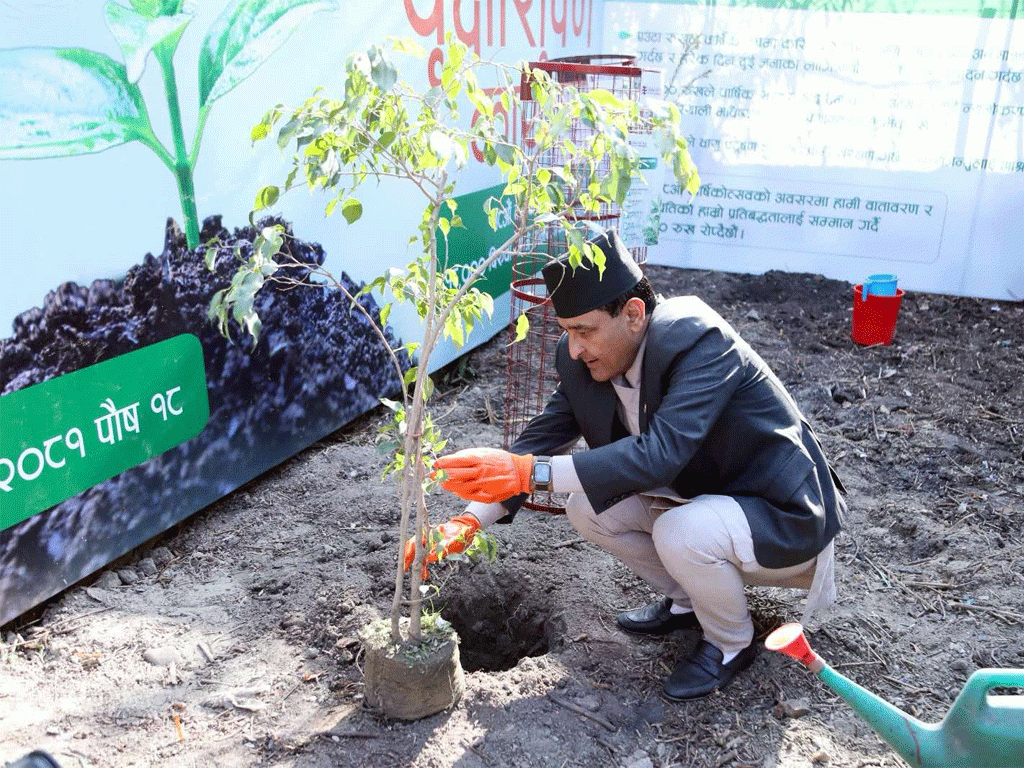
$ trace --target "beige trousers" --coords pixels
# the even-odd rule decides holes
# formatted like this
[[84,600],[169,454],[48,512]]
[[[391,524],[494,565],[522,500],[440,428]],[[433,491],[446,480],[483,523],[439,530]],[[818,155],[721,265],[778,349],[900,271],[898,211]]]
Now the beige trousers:
[[641,495],[630,497],[597,515],[583,493],[569,495],[566,505],[567,518],[583,537],[615,556],[656,591],[671,598],[679,606],[692,608],[700,622],[706,639],[727,654],[741,650],[753,641],[754,630],[744,591],[744,584],[810,589],[815,574],[816,557],[800,565],[778,569],[764,568],[755,561],[750,527],[740,506],[731,496],[703,495],[681,505],[661,510],[663,500]]

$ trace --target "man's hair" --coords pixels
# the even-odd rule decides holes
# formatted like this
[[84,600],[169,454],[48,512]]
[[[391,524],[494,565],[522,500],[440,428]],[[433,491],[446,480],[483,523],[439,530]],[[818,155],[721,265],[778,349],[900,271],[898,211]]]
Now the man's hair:
[[649,316],[653,311],[657,304],[657,297],[646,275],[633,288],[619,296],[619,297],[600,308],[604,311],[608,312],[612,317],[616,317],[630,299],[634,297],[642,299],[644,303],[646,312]]

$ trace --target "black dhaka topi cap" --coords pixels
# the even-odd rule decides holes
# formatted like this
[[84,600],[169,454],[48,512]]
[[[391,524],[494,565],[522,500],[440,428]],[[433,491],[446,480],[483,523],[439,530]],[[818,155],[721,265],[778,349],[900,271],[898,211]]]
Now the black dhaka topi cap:
[[568,252],[543,267],[542,272],[550,300],[558,318],[573,318],[605,306],[635,287],[643,277],[643,273],[615,231],[611,230],[588,241],[605,255],[605,262],[603,276],[594,264],[586,261],[574,270],[568,263]]

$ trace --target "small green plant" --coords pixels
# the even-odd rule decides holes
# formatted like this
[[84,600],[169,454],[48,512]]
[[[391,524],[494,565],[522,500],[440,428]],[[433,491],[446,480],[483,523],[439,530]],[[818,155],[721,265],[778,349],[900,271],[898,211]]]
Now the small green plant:
[[[90,49],[32,47],[0,50],[0,159],[36,159],[98,152],[135,140],[151,148],[176,179],[189,248],[199,245],[199,226],[193,178],[204,128],[212,105],[255,71],[309,15],[317,11],[337,8],[335,0],[238,0],[227,5],[205,35],[198,64],[199,99],[197,121],[190,147],[186,142],[173,59],[182,36],[196,13],[182,0],[130,0],[129,8],[111,0],[103,9],[106,23],[122,51],[123,63]],[[154,132],[139,82],[151,53],[160,68],[167,104],[173,149],[167,149]]]
[[417,643],[397,643],[389,642],[391,638],[389,624],[379,620],[368,623],[360,633],[363,640],[376,648],[384,649],[385,655],[391,657],[399,656],[413,663],[428,656],[446,643],[450,641],[453,628],[451,624],[441,616],[439,611],[424,609],[421,622],[421,641]]
[[[424,206],[418,229],[409,239],[417,255],[404,269],[392,268],[365,287],[414,306],[423,326],[422,337],[390,352],[403,389],[401,401],[384,401],[393,412],[380,437],[393,456],[385,473],[398,477],[401,514],[400,537],[391,620],[393,642],[402,643],[400,620],[403,605],[410,604],[409,639],[415,643],[421,639],[421,572],[431,544],[426,499],[434,481],[430,468],[433,457],[446,446],[426,407],[434,386],[428,374],[432,353],[444,337],[461,346],[475,323],[493,311],[493,298],[473,285],[497,259],[527,248],[537,230],[558,232],[575,267],[587,262],[603,269],[603,254],[587,242],[589,233],[578,217],[622,204],[640,169],[640,157],[629,141],[631,129],[652,132],[659,151],[680,184],[695,194],[700,182],[680,130],[680,110],[664,101],[645,110],[600,89],[583,92],[553,81],[544,70],[483,63],[460,43],[447,41],[439,86],[421,92],[401,81],[387,49],[378,45],[349,59],[343,93],[334,97],[317,92],[295,110],[277,104],[252,131],[253,140],[263,140],[275,132],[278,145],[293,147],[292,168],[283,184],[261,188],[256,198],[255,211],[274,205],[287,190],[304,187],[327,194],[326,212],[340,211],[351,225],[364,211],[357,193],[364,183],[408,183],[423,196]],[[454,193],[456,176],[468,163],[474,145],[505,182],[503,193],[485,204],[490,225],[496,232],[503,201],[513,200],[512,234],[471,272],[457,270],[447,246],[450,230],[463,226]],[[319,265],[298,265],[290,255],[282,226],[264,226],[251,256],[240,262],[231,285],[216,294],[209,311],[225,333],[236,322],[256,339],[261,329],[254,298],[267,280],[300,286],[283,267],[300,266],[317,281],[344,290],[343,286]],[[537,109],[528,127],[530,142],[512,143],[505,136],[497,113],[518,114],[520,81],[527,77]],[[418,547],[406,600],[403,555],[408,539],[429,545]],[[395,41],[394,50],[423,57],[424,53],[414,43]],[[383,343],[391,305],[382,307],[378,332]],[[484,90],[477,74],[485,68],[499,84]],[[460,108],[467,102],[477,111],[467,129]],[[594,130],[582,141],[569,129],[581,123]],[[549,159],[556,150],[566,161],[553,167]],[[493,552],[493,541],[479,536],[480,546]],[[406,354],[417,363],[405,370],[400,360]],[[516,321],[520,334],[526,333],[525,315]],[[354,308],[365,312],[355,296],[349,296]]]

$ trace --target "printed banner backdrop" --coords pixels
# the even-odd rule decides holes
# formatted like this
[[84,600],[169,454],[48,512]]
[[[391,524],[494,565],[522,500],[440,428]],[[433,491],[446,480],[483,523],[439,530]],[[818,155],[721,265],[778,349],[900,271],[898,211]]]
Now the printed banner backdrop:
[[894,273],[905,289],[1008,300],[1024,300],[1024,31],[1019,0],[807,0],[666,0],[662,2],[607,0],[603,36],[607,52],[636,54],[642,66],[663,68],[666,97],[678,101],[687,121],[691,149],[703,181],[702,193],[693,199],[669,183],[663,190],[660,245],[648,253],[653,263],[754,273],[772,269],[818,273],[856,283],[871,273]]
[[[209,298],[230,279],[232,251],[252,247],[248,215],[259,187],[283,181],[289,163],[272,140],[251,145],[250,128],[276,103],[299,104],[318,86],[339,87],[347,55],[392,36],[415,38],[431,53],[430,61],[402,61],[402,78],[426,87],[437,67],[446,33],[468,43],[484,58],[513,63],[592,51],[600,44],[601,1],[464,3],[454,0],[354,3],[331,0],[213,0],[158,19],[144,19],[127,0],[29,0],[5,5],[0,12],[0,228],[4,243],[0,303],[0,619],[1,625],[337,429],[396,391],[397,373],[365,318],[349,309],[344,297],[320,290],[266,291],[259,301],[264,337],[254,350],[243,337],[227,342],[205,318]],[[388,185],[363,196],[364,217],[352,226],[324,214],[325,199],[299,191],[286,196],[275,211],[289,225],[302,258],[322,262],[351,288],[413,258],[406,245],[416,229],[423,202],[409,189]],[[190,251],[183,235],[182,201],[194,192],[171,172],[175,155],[189,158],[203,246]],[[504,237],[478,228],[452,237],[452,261],[472,265]],[[459,182],[460,215],[498,190],[494,172],[477,165]],[[484,342],[508,322],[508,293],[497,296],[493,321],[476,326],[468,345]],[[420,326],[414,316],[397,311],[391,315],[391,338],[414,338]],[[180,43],[165,71],[151,44],[180,34]],[[507,261],[489,272],[485,287],[495,293],[507,286]],[[435,369],[459,354],[451,345],[433,359]],[[202,262],[215,249],[217,270],[211,274]],[[363,306],[376,317],[378,303],[367,297]]]

